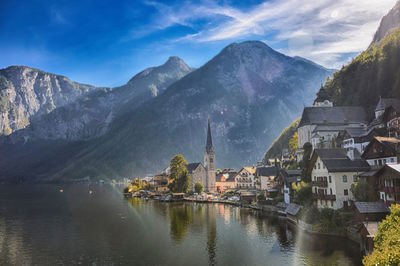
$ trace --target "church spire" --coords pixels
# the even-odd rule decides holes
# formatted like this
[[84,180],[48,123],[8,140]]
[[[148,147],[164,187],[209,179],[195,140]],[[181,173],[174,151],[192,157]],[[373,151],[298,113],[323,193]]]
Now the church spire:
[[212,138],[211,133],[210,122],[210,118],[208,118],[208,126],[207,137],[206,148],[206,152],[209,153],[212,149],[213,151]]

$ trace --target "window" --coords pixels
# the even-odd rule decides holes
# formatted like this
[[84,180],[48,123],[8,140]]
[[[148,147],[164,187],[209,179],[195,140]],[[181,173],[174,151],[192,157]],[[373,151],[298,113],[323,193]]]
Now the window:
[[386,159],[384,159],[383,162],[383,164],[386,164]]
[[323,163],[322,165],[323,169],[325,169],[325,165]]
[[318,169],[320,169],[320,163],[318,163]]
[[316,163],[314,166],[314,169],[317,169]]
[[331,201],[331,207],[333,207],[333,201]]
[[394,158],[390,158],[390,162],[393,163],[394,163]]
[[344,189],[344,194],[345,196],[348,195],[348,189]]
[[374,165],[377,165],[377,160],[374,160]]
[[353,182],[357,182],[357,176],[355,175],[353,175]]
[[332,183],[331,176],[329,176],[329,183]]
[[333,195],[332,188],[330,188],[330,195]]
[[213,158],[210,158],[210,163],[213,163]]
[[343,182],[346,183],[347,181],[347,176],[345,175],[343,175]]

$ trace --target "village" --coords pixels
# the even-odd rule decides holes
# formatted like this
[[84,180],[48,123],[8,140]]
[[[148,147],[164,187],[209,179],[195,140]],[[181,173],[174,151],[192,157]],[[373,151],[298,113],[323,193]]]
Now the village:
[[370,254],[375,246],[373,241],[381,221],[391,212],[391,205],[400,203],[400,101],[392,98],[378,98],[374,118],[369,122],[367,113],[362,107],[352,106],[334,106],[325,90],[321,88],[312,107],[305,107],[296,132],[296,149],[284,149],[280,157],[263,160],[256,165],[244,166],[237,171],[233,169],[215,169],[216,156],[212,142],[210,118],[208,122],[206,146],[204,156],[204,162],[186,163],[181,155],[174,157],[183,160],[190,182],[183,190],[174,188],[171,167],[167,167],[162,173],[134,180],[124,191],[126,197],[138,197],[151,198],[162,201],[180,201],[213,202],[231,204],[285,216],[291,224],[310,233],[333,235],[346,237],[360,244],[360,252],[364,255]]

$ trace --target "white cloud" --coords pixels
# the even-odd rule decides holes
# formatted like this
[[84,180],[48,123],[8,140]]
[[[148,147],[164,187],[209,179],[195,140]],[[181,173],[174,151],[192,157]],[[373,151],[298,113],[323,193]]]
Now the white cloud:
[[[280,50],[289,55],[297,55],[302,56],[328,67],[337,67],[343,64],[344,54],[361,52],[368,46],[379,24],[380,19],[394,6],[396,0],[365,0],[361,1],[347,0],[273,0],[252,7],[244,11],[230,6],[218,5],[214,2],[208,1],[197,4],[186,2],[177,6],[167,6],[154,1],[147,4],[154,6],[160,14],[159,18],[154,27],[161,29],[177,24],[191,27],[197,31],[176,41],[184,41],[204,42],[253,38],[261,38],[268,34],[267,43],[288,43],[287,47]],[[196,29],[196,21],[205,19],[209,22],[200,29]],[[270,33],[274,33],[271,38]]]

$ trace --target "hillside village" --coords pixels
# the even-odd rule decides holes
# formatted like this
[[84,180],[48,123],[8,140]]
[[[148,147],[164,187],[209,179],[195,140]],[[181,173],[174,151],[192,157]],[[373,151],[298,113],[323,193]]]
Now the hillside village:
[[[312,107],[305,107],[297,130],[299,148],[290,152],[283,150],[281,157],[264,160],[256,165],[244,166],[237,171],[233,169],[215,169],[215,161],[219,157],[214,152],[212,141],[210,120],[208,120],[204,163],[194,162],[186,164],[187,173],[191,176],[191,186],[185,191],[171,191],[171,170],[169,166],[162,173],[140,179],[146,186],[146,197],[154,197],[158,199],[206,201],[221,201],[262,210],[275,211],[282,215],[286,215],[291,222],[308,231],[342,235],[360,243],[360,249],[363,254],[370,254],[373,249],[373,238],[377,232],[380,221],[389,213],[392,204],[400,203],[400,166],[399,162],[400,148],[400,101],[392,98],[380,98],[377,103],[373,120],[368,122],[366,113],[362,107],[334,106],[327,93],[322,87]],[[341,216],[341,221],[327,228],[317,229],[330,216]],[[196,183],[201,183],[204,189],[194,193]]]

